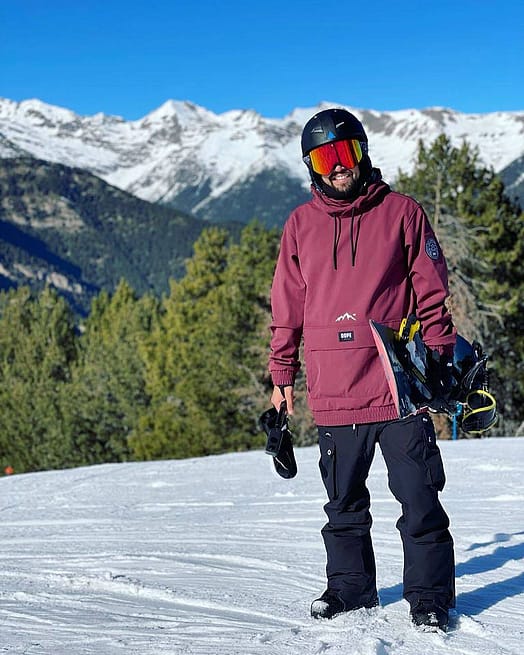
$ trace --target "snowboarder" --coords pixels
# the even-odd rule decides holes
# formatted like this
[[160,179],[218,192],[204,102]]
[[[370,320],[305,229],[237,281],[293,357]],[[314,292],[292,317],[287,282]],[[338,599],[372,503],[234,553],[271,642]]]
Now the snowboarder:
[[445,397],[456,333],[444,301],[448,294],[447,271],[441,248],[421,206],[414,199],[392,191],[372,165],[368,152],[368,140],[362,123],[345,109],[333,108],[318,113],[306,123],[302,133],[302,155],[311,177],[313,198],[293,211],[285,224],[271,292],[272,311],[270,368],[274,389],[270,400],[277,410],[285,399],[290,415],[293,411],[293,388],[299,365],[299,346],[303,337],[309,405],[318,429],[321,476],[327,492],[327,522],[322,531],[327,557],[327,589],[310,607],[314,618],[327,618],[359,608],[378,605],[374,552],[371,539],[370,495],[365,483],[378,442],[387,466],[390,489],[403,508],[398,524],[404,551],[403,593],[415,625],[446,630],[449,608],[454,607],[454,552],[448,517],[438,499],[446,478],[430,414],[424,411],[400,421],[387,384],[370,328],[370,319],[398,330],[402,318],[416,312],[425,343],[441,355],[433,373]]

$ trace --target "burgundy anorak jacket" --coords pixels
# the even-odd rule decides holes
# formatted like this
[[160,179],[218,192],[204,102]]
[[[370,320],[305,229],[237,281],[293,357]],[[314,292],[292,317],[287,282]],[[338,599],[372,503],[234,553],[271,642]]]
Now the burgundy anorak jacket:
[[448,292],[446,264],[436,237],[421,206],[410,197],[394,192],[381,179],[375,168],[373,182],[353,201],[331,200],[313,189],[313,199],[294,210],[285,224],[271,292],[272,312],[270,370],[274,385],[293,385],[299,366],[299,347],[303,337],[308,401],[317,425],[329,426],[382,421],[398,418],[369,325],[369,318],[398,330],[402,318],[414,313],[421,322],[423,339],[430,348],[451,354],[455,341],[455,330],[444,302]]

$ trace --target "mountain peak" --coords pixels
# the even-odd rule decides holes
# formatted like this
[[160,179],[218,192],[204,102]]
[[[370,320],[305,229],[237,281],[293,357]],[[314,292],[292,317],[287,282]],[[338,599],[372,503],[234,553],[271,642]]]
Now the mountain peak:
[[216,114],[196,104],[189,101],[180,101],[169,99],[159,107],[148,114],[138,121],[138,123],[150,125],[159,122],[176,118],[181,125],[188,125],[194,123],[195,120],[209,120],[213,122],[217,119]]
[[[283,118],[266,118],[252,109],[237,109],[218,114],[189,101],[168,100],[139,120],[129,121],[100,113],[93,116],[80,116],[71,111],[33,99],[19,103],[0,99],[0,157],[13,157],[20,153],[27,153],[37,158],[83,168],[101,177],[106,181],[145,200],[171,203],[187,212],[194,212],[203,217],[203,208],[210,212],[205,217],[216,217],[213,211],[231,211],[230,203],[222,201],[232,190],[251,184],[255,176],[264,175],[266,182],[284,190],[282,174],[301,187],[305,194],[309,187],[309,175],[301,159],[300,138],[302,127],[315,112],[334,106],[345,107],[340,103],[323,101],[316,106],[296,109]],[[524,112],[501,112],[486,114],[465,114],[441,107],[387,111],[348,107],[364,124],[369,140],[370,156],[388,180],[394,181],[400,166],[405,173],[412,171],[420,139],[428,145],[444,132],[457,147],[465,140],[478,149],[481,162],[499,172],[524,154]],[[250,206],[243,199],[238,206]],[[257,205],[251,211],[258,213]]]

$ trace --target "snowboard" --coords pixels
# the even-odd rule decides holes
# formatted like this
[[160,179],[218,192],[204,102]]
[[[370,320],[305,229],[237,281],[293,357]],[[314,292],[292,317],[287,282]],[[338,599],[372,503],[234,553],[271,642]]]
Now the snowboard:
[[399,333],[391,328],[373,320],[369,321],[372,334],[384,371],[385,375],[399,418],[403,418],[416,413],[430,402],[433,396],[427,377],[427,356],[426,349],[418,333],[418,322],[411,319],[409,323],[403,322]]
[[452,368],[452,388],[450,394],[444,398],[433,388],[429,376],[430,367],[435,365],[431,360],[439,361],[440,356],[425,345],[420,334],[420,322],[411,315],[402,321],[398,332],[387,326],[370,319],[369,323],[374,340],[383,368],[384,372],[399,418],[404,418],[425,409],[438,413],[444,413],[453,419],[460,417],[460,426],[464,432],[478,434],[483,433],[495,424],[497,417],[496,400],[489,391],[487,368],[487,357],[478,343],[469,344],[463,337],[457,335]]

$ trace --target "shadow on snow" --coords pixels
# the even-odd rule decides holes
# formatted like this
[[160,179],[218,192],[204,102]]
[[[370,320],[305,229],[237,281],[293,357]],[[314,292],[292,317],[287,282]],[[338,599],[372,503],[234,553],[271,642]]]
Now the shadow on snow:
[[[524,573],[505,580],[500,580],[457,596],[457,611],[471,615],[476,615],[505,599],[521,594],[524,587]],[[456,566],[456,577],[471,576],[500,568],[509,561],[519,561],[524,559],[524,543],[508,546],[500,546],[491,553],[474,557]],[[380,590],[381,605],[385,606],[399,601],[402,597],[402,585],[399,584]],[[519,532],[512,534],[497,534],[494,541],[480,544],[473,544],[467,549],[469,551],[496,543],[507,542],[513,537],[524,534],[524,532]]]

